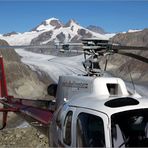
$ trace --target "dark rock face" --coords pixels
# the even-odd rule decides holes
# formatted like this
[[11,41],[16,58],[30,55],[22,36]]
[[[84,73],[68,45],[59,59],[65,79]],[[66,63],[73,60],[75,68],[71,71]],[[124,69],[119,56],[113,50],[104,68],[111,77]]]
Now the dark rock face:
[[[130,79],[129,73],[130,71],[133,76],[133,80],[141,82],[141,81],[146,82],[148,82],[148,64],[145,63],[135,59],[127,57],[128,56],[123,56],[116,54],[111,58],[110,63],[111,63],[110,66],[114,67],[114,70],[112,70],[112,73],[122,77],[128,80]],[[129,33],[121,34],[123,33],[118,34],[111,39],[112,42],[121,44],[122,45],[140,46],[144,46],[148,47],[148,29],[144,29],[143,31]],[[148,58],[148,51],[129,51],[145,57]],[[129,52],[128,50],[127,52]]]
[[50,24],[53,26],[55,26],[55,29],[57,29],[63,26],[58,20],[51,20]]
[[71,39],[71,42],[80,42],[79,37],[80,36],[76,35]]
[[45,32],[41,34],[36,38],[33,39],[30,44],[33,45],[40,45],[40,43],[46,41],[50,39],[53,34],[53,31],[47,31],[49,32]]
[[39,31],[37,29],[39,26],[44,25],[45,26],[50,25],[54,27],[54,29],[57,29],[63,26],[63,25],[60,21],[55,19],[56,20],[51,20],[50,22],[44,21],[40,24],[35,27],[36,28],[31,29],[31,31]]
[[79,29],[78,31],[78,35],[83,36],[84,38],[88,38],[87,37],[89,38],[92,37],[92,34],[88,32],[84,29]]
[[84,36],[86,34],[86,30],[82,29],[79,29],[78,32],[79,35]]
[[59,41],[64,42],[65,38],[65,34],[62,32],[56,36]]
[[87,28],[87,29],[97,33],[104,34],[106,33],[103,28],[97,26],[91,25],[90,24]]

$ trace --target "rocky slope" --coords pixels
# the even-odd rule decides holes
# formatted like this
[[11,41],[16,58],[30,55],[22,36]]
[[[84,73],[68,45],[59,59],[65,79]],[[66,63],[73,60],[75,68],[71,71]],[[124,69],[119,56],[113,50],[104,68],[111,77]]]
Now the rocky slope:
[[[15,51],[16,50],[10,49],[0,49],[0,55],[2,55],[4,59],[5,70],[6,72],[6,76],[8,87],[8,91],[10,95],[13,95],[17,97],[30,98],[43,98],[45,97],[47,93],[46,92],[47,83],[50,83],[50,81],[51,80],[47,79],[46,84],[39,80],[39,76],[28,67],[21,62],[21,59]],[[8,45],[8,43],[6,41],[2,40],[0,40],[0,45]]]
[[[2,55],[4,59],[4,63],[6,76],[7,80],[8,88],[9,95],[12,95],[16,97],[29,98],[34,99],[41,98],[39,99],[49,97],[46,92],[47,88],[47,85],[52,82],[51,81],[43,72],[42,75],[43,75],[42,79],[34,72],[27,66],[22,63],[21,61],[21,57],[18,56],[14,49],[0,49],[0,55]],[[7,128],[1,131],[0,132],[0,146],[3,147],[48,147],[48,138],[32,127],[27,125],[27,128],[15,128],[21,125],[21,127],[23,122],[24,124],[24,120],[21,118],[12,113],[8,113],[8,121]],[[1,40],[0,41],[0,45],[8,45],[7,41]],[[1,113],[0,115],[0,126],[1,124]],[[2,107],[1,105],[0,103],[0,107]]]
[[[142,62],[138,60],[124,56],[123,56],[116,54],[113,56],[112,56],[108,66],[109,70],[114,74],[122,77],[128,80],[130,80],[129,70],[130,71],[131,71],[132,76],[134,80],[138,82],[142,82],[147,83],[148,81],[148,64]],[[144,46],[148,47],[148,29],[143,29],[145,30],[139,31],[132,32],[132,31],[125,33],[120,33],[115,36],[110,40],[113,42],[118,43],[122,45],[140,46]],[[132,52],[140,55],[141,55],[148,58],[148,51],[139,51],[135,52]]]

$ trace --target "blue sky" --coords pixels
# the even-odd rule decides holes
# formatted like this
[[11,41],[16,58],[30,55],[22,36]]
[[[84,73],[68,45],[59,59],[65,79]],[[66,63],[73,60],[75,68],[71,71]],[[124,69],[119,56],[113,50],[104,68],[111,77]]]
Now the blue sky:
[[53,1],[49,0],[42,1],[36,0],[31,1],[25,0],[27,1],[16,0],[18,1],[12,0],[0,0],[0,34],[13,31],[19,32],[23,32],[28,31],[33,28],[44,20],[53,17],[55,17],[65,23],[72,18],[76,20],[79,24],[83,26],[94,25],[99,26],[103,28],[108,32],[117,32],[126,31],[129,29],[139,29],[148,28],[148,1],[111,1],[87,0],[77,1],[79,0],[71,1],[57,0]]

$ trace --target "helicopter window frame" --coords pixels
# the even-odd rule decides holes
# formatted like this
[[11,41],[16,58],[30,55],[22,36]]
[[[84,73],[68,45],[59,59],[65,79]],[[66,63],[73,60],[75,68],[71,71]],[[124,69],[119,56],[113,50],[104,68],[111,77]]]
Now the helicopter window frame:
[[61,129],[62,127],[62,121],[61,117],[62,111],[62,105],[61,105],[58,110],[57,112],[56,121],[57,126]]
[[72,125],[73,111],[72,112],[71,110],[67,112],[64,122],[64,130],[63,128],[64,132],[62,133],[64,133],[63,137],[63,141],[66,145],[70,146],[72,142]]
[[[104,123],[102,117],[95,115],[94,115],[90,113],[82,112],[78,114],[76,124],[76,147],[104,147],[106,146],[105,139],[105,130]],[[89,123],[88,124],[84,121],[88,116]],[[94,127],[99,127],[97,132],[95,130],[97,129]],[[94,122],[92,121],[96,121],[95,120],[100,122]],[[95,138],[98,138],[99,136],[99,140]],[[82,129],[86,128],[85,129],[85,130]],[[83,121],[80,120],[82,119]],[[85,117],[86,115],[86,118]]]

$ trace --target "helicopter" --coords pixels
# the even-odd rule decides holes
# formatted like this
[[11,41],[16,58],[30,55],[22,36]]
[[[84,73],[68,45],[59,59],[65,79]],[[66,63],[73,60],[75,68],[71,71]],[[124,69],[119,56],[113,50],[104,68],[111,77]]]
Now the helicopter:
[[[143,50],[147,51],[148,47],[143,47],[125,46],[118,44],[109,43],[109,41],[96,38],[87,38],[82,40],[82,44],[78,43],[83,49],[77,52],[84,54],[84,60],[83,65],[86,71],[86,75],[66,76],[60,76],[57,84],[51,84],[47,90],[49,95],[53,96],[56,99],[51,101],[47,100],[29,100],[22,98],[16,98],[8,95],[8,94],[4,69],[3,58],[0,56],[0,66],[1,72],[0,87],[0,94],[1,98],[0,101],[4,106],[0,110],[3,114],[3,123],[2,130],[6,127],[8,112],[14,112],[19,115],[20,115],[30,123],[47,135],[49,139],[50,146],[55,147],[148,147],[148,101],[146,98],[142,98],[139,94],[130,92],[122,79],[114,77],[103,77],[103,72],[100,68],[99,61],[100,63],[100,57],[103,58],[109,55],[115,54],[119,54],[131,57],[146,63],[148,63],[148,59],[130,52],[130,50]],[[9,46],[8,48],[29,48],[44,47],[39,46]],[[69,48],[70,44],[66,44],[61,45],[65,50],[74,52],[75,50]],[[108,60],[106,60],[104,69],[106,69]],[[50,48],[49,45],[45,45],[44,48]]]

